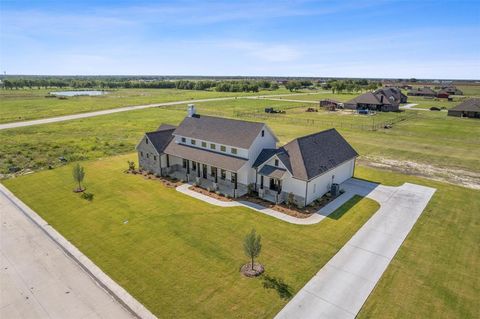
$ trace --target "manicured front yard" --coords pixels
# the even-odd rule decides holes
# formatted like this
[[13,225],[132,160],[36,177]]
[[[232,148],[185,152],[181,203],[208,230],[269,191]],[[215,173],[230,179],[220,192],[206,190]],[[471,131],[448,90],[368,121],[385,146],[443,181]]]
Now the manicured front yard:
[[[59,231],[114,279],[160,318],[272,318],[289,300],[280,296],[295,294],[351,237],[378,208],[378,204],[372,200],[355,197],[319,224],[310,226],[293,225],[245,208],[222,208],[209,205],[181,194],[157,181],[148,180],[141,176],[122,173],[127,167],[126,159],[133,159],[134,154],[85,163],[87,191],[95,194],[94,201],[88,202],[72,191],[71,165],[4,181],[4,184]],[[245,234],[253,228],[262,235],[263,251],[259,260],[267,269],[264,277],[253,279],[244,278],[239,272],[240,267],[249,260],[243,255],[242,241]],[[266,278],[276,288],[263,288]],[[279,282],[286,283],[286,288],[275,285]]]

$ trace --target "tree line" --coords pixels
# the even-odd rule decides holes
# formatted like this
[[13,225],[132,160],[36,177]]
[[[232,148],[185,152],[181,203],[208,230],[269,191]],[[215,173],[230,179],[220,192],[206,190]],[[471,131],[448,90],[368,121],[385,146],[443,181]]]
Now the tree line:
[[359,80],[332,80],[328,81],[322,85],[323,89],[331,89],[333,94],[338,93],[345,93],[343,92],[349,93],[375,90],[382,85],[378,82],[374,81],[369,81],[365,79]]
[[263,89],[277,90],[280,86],[275,82],[264,80],[238,80],[224,81],[202,80],[178,80],[174,81],[170,80],[132,80],[110,79],[93,79],[53,78],[13,78],[2,80],[2,87],[6,89],[39,88],[48,88],[97,89],[139,88],[152,89],[167,89],[167,88],[187,90],[215,90],[221,92],[257,92]]

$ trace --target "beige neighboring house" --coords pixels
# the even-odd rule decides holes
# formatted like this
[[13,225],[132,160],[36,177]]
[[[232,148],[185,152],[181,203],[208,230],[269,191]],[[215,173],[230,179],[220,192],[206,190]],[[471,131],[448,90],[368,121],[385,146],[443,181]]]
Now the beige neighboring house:
[[197,114],[194,105],[188,105],[188,116],[177,127],[163,124],[155,131],[146,133],[136,147],[138,154],[140,168],[160,176],[168,176],[196,183],[205,188],[211,188],[234,197],[239,197],[247,193],[249,188],[257,192],[259,197],[274,202],[283,202],[291,192],[298,206],[305,206],[331,190],[332,185],[337,185],[353,176],[357,153],[334,128],[295,139],[282,147],[277,148],[278,139],[269,127],[264,123],[230,119]]

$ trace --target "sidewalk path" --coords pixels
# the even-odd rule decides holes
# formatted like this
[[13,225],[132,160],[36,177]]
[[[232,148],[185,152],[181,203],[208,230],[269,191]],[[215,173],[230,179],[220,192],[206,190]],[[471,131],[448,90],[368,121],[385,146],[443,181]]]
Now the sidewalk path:
[[[90,319],[97,318],[136,318],[133,313],[142,318],[155,318],[151,313],[106,275],[85,256],[3,186],[0,185],[0,318],[68,318],[75,319],[86,318]],[[115,291],[116,299],[110,295],[111,291]],[[127,305],[130,311],[122,306]]]
[[304,319],[313,318],[355,318],[358,313],[393,258],[435,192],[432,188],[406,183],[399,187],[393,187],[383,186],[352,179],[346,182],[350,190],[379,202],[381,207],[357,232],[325,266],[309,281],[279,313],[275,318],[281,319],[286,318],[293,319],[300,318]]

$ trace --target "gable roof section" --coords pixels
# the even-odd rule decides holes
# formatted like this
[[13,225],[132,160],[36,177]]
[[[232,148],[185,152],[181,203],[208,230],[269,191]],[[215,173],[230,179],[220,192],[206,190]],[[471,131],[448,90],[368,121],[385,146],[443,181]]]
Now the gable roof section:
[[459,111],[476,112],[480,112],[480,98],[471,98],[473,99],[469,99],[461,103],[455,107],[452,108],[448,111]]
[[261,175],[279,179],[281,179],[286,172],[286,170],[281,168],[276,167],[269,165],[264,165],[260,170],[258,173]]
[[350,104],[358,104],[358,103],[362,104],[383,105],[390,105],[391,103],[388,98],[384,95],[383,96],[383,102],[381,102],[381,98],[380,97],[382,94],[377,95],[371,92],[367,92],[345,103]]
[[[173,133],[176,127],[171,125],[166,124],[162,124],[158,129],[157,131],[149,132],[145,133],[145,134],[150,141],[152,145],[158,153],[159,154],[163,153],[163,152],[165,148],[172,139],[173,137],[172,133]],[[143,141],[141,140],[137,146],[138,149],[138,145]]]
[[387,97],[391,102],[392,100],[389,98],[393,97],[393,101],[393,102],[399,104],[402,98],[402,97],[406,97],[405,94],[402,93],[401,90],[395,87],[385,87],[387,88],[382,88],[374,92],[376,94],[382,94]]
[[201,115],[196,115],[192,117],[187,117],[183,120],[175,131],[175,135],[183,136],[236,147],[248,149],[260,132],[266,125],[262,123],[238,120],[216,117]]
[[285,151],[289,158],[292,170],[293,177],[304,180],[309,180],[345,162],[358,156],[358,154],[342,136],[333,128],[328,130],[298,138],[290,142],[281,148]]

